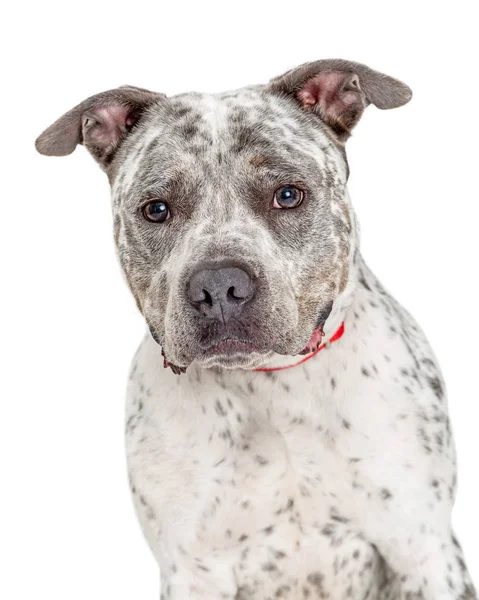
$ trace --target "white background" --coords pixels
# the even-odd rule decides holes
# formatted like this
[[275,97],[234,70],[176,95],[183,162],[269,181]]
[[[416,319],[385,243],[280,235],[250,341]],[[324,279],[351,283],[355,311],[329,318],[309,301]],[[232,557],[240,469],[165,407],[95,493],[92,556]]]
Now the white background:
[[459,492],[453,520],[474,578],[479,583],[478,461],[479,435],[477,268],[479,238],[476,141],[478,130],[477,20],[473,1],[439,2],[247,2],[108,2],[84,0],[81,4],[45,0],[11,4],[2,17],[2,125],[1,278],[2,406],[0,426],[1,490],[0,494],[1,598],[11,599],[85,600],[158,599],[158,572],[135,519],[127,486],[123,448],[123,394],[129,361],[143,333],[143,324],[123,281],[113,252],[107,179],[82,147],[68,158],[50,159],[34,153],[34,138],[61,114],[88,96],[119,85],[131,84],[171,94],[192,90],[213,92],[263,82],[304,61],[334,57],[356,60],[404,80],[415,90],[411,104],[387,113],[370,107],[349,144],[350,190],[362,227],[362,247],[367,260],[388,288],[416,316],[433,344],[446,378],[459,458]]

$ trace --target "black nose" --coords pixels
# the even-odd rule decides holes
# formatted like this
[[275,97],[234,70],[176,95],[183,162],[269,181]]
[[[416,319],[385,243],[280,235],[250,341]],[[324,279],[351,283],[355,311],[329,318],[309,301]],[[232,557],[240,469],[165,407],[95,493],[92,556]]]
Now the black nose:
[[203,269],[194,273],[189,282],[187,293],[191,304],[205,316],[210,319],[218,320],[224,323],[240,315],[244,307],[254,296],[254,284],[250,276],[242,269],[235,267],[212,269]]

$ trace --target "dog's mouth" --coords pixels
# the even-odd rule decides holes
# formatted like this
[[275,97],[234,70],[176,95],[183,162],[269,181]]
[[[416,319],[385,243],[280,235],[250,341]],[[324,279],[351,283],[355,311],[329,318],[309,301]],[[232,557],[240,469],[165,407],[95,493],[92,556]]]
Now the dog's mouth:
[[256,327],[253,323],[242,323],[239,321],[235,320],[226,324],[215,322],[210,323],[203,331],[199,344],[197,359],[201,362],[209,362],[212,358],[219,359],[225,359],[230,362],[233,357],[238,357],[242,363],[246,357],[253,355],[263,355],[270,352],[275,340],[266,340],[263,332]]
[[324,334],[323,325],[319,325],[314,331],[307,345],[299,354],[304,355],[308,354],[317,350],[322,343]]

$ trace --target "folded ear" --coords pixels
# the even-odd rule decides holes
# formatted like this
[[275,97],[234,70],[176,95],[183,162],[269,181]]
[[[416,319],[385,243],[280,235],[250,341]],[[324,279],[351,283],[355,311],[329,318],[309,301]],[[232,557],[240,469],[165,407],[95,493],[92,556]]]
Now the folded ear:
[[72,153],[78,144],[84,144],[101,166],[105,169],[111,161],[122,140],[139,120],[145,109],[164,98],[164,95],[131,86],[125,86],[98,94],[89,98],[62,116],[39,136],[35,144],[36,148],[41,154],[53,156],[63,156]]
[[412,96],[412,92],[408,86],[401,82],[359,63],[337,59],[329,59],[304,64],[270,81],[266,89],[274,92],[293,96],[301,107],[318,115],[331,129],[340,141],[345,141],[360,118],[366,106],[371,103],[382,110],[398,107],[408,102]]

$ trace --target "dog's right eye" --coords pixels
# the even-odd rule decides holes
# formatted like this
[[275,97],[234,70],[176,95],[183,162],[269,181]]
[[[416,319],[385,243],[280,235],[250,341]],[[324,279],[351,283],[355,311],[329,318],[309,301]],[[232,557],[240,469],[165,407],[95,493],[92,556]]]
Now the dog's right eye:
[[275,190],[273,202],[273,207],[277,209],[290,209],[298,207],[302,203],[304,196],[304,192],[298,188],[292,185],[287,185]]
[[145,219],[151,222],[156,223],[162,223],[167,220],[171,217],[169,209],[167,203],[163,201],[159,200],[155,200],[149,202],[143,207],[142,212]]

